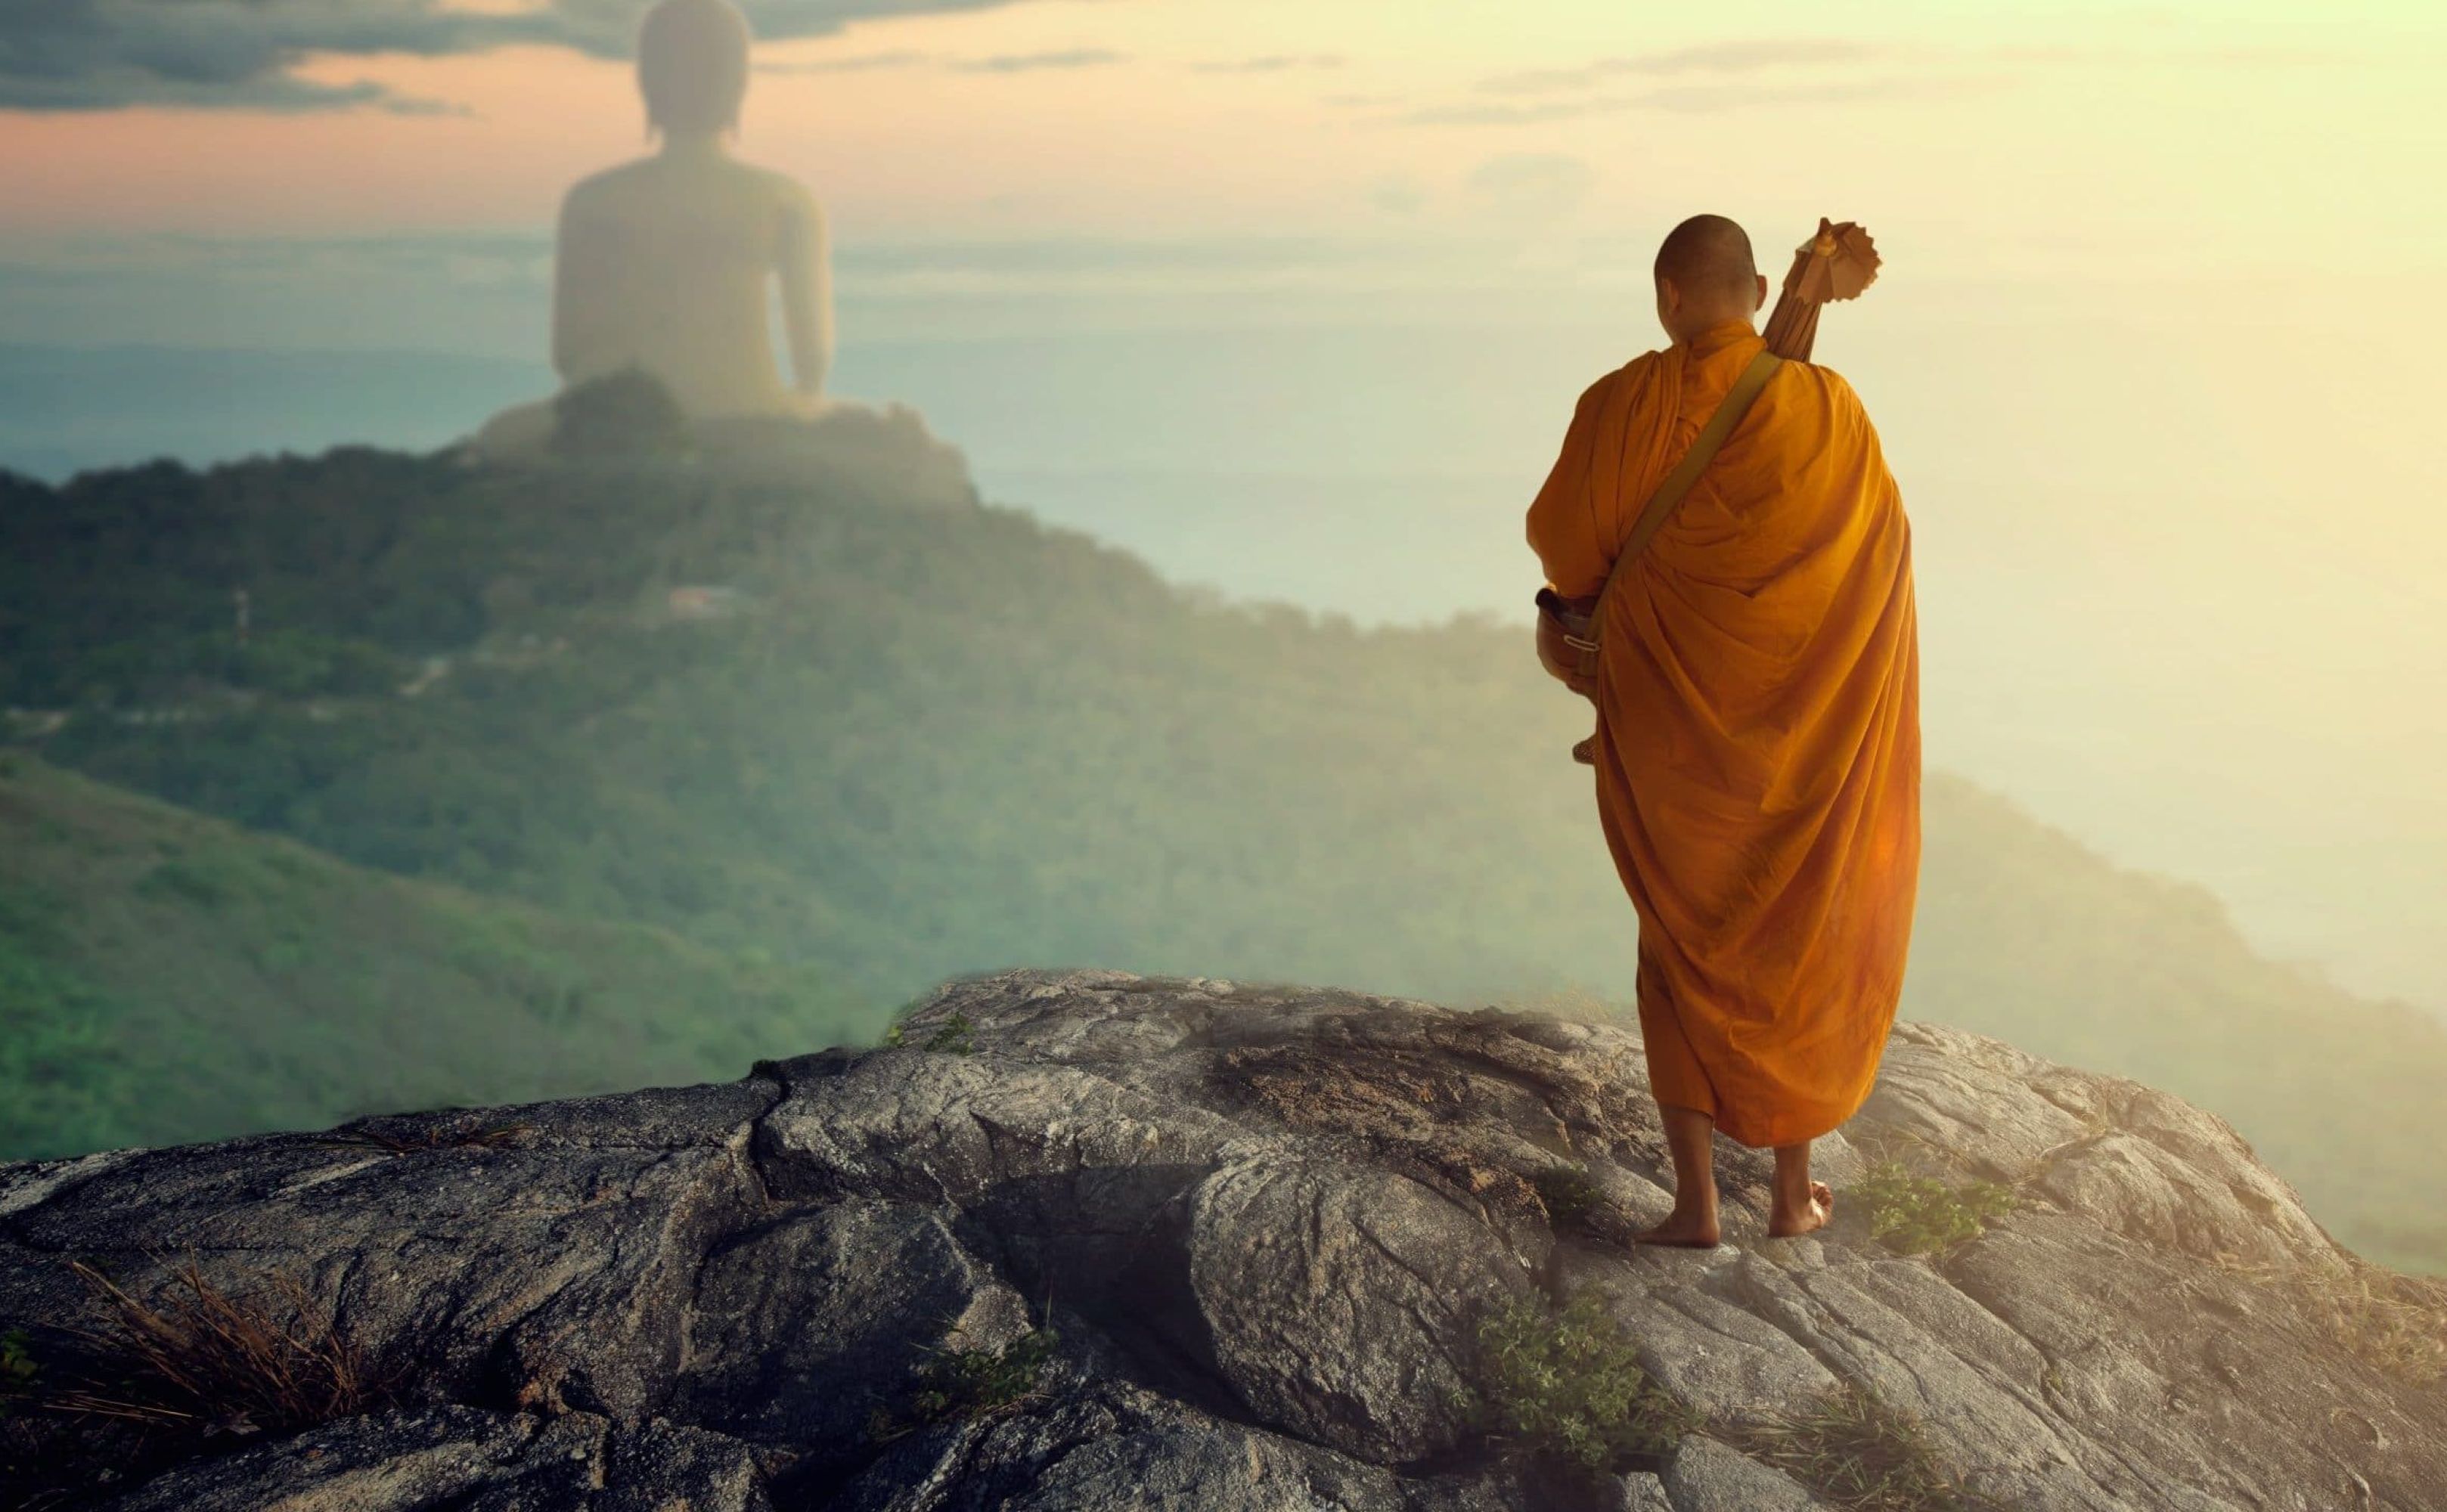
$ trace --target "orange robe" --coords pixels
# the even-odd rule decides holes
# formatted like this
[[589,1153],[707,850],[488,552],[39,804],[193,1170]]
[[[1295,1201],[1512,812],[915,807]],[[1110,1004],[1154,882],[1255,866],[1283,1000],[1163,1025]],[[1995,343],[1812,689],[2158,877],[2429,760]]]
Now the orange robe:
[[[1639,917],[1638,1010],[1658,1101],[1710,1112],[1725,1134],[1751,1147],[1796,1143],[1834,1129],[1867,1099],[1900,996],[1915,898],[1920,843],[1917,642],[1908,523],[1872,426],[1851,387],[1825,368],[1787,362],[1665,525],[1616,583],[1603,611],[1595,779],[1603,830]],[[1553,587],[1567,598],[1596,595],[1647,499],[1763,344],[1746,321],[1713,328],[1684,347],[1646,354],[1596,383],[1582,399],[1555,468],[1528,513],[1527,533]]]

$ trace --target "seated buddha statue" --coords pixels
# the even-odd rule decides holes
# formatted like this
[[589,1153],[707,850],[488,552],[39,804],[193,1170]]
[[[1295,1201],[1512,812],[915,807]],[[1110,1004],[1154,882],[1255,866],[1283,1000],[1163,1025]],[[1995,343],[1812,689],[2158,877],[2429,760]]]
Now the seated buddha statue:
[[[750,37],[747,19],[730,0],[659,0],[642,22],[636,76],[657,152],[585,179],[568,192],[560,215],[555,263],[552,359],[564,389],[635,369],[657,380],[691,420],[816,418],[825,407],[822,395],[834,344],[828,244],[822,212],[811,194],[786,175],[742,162],[730,150],[748,84]],[[553,439],[554,404],[520,406],[494,418],[475,439],[479,452],[508,454],[542,448]],[[777,289],[788,350],[787,381],[775,354],[770,312]]]

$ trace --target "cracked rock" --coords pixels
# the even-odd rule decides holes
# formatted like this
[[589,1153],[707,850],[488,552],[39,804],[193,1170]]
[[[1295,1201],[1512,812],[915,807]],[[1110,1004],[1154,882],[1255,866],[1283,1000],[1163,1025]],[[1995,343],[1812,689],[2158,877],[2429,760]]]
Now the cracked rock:
[[[2447,1327],[2447,1286],[2376,1271],[2338,1248],[2224,1122],[2137,1084],[2053,1066],[1993,1040],[1925,1024],[1899,1025],[1875,1095],[1821,1162],[1837,1191],[1836,1223],[1805,1240],[1765,1239],[1765,1155],[1721,1150],[1727,1244],[1711,1252],[1634,1250],[1673,1180],[1632,1026],[1439,1007],[1341,991],[1040,971],[955,982],[909,1013],[901,1048],[808,1053],[723,1086],[364,1120],[337,1130],[0,1168],[0,1329],[24,1329],[47,1382],[104,1366],[113,1313],[68,1266],[89,1258],[135,1296],[176,1313],[179,1269],[308,1334],[326,1327],[360,1348],[387,1389],[323,1424],[242,1443],[34,1411],[3,1423],[8,1466],[62,1507],[498,1512],[919,1512],[1191,1509],[1206,1512],[1709,1512],[1831,1506],[1831,1496],[1736,1448],[1850,1390],[1913,1418],[1941,1469],[1988,1504],[2028,1512],[2438,1511],[2447,1479],[2447,1394],[2390,1342]],[[1465,1414],[1483,1308],[1539,1287],[1559,1298],[1593,1288],[1650,1379],[1706,1426],[1667,1455],[1579,1475]],[[2013,1187],[2014,1210],[1938,1256],[1902,1257],[1876,1241],[1852,1187],[1862,1152]]]

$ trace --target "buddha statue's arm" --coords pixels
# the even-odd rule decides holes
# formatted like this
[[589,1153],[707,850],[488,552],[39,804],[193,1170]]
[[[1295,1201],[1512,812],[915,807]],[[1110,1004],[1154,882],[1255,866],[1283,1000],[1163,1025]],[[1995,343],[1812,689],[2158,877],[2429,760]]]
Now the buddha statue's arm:
[[794,187],[784,202],[776,249],[776,260],[794,387],[809,397],[821,394],[836,350],[828,234],[820,207],[812,197]]
[[583,215],[579,193],[574,191],[563,202],[557,230],[553,297],[552,359],[556,373],[567,384],[598,375],[587,348],[598,322],[595,286],[599,280],[596,238]]

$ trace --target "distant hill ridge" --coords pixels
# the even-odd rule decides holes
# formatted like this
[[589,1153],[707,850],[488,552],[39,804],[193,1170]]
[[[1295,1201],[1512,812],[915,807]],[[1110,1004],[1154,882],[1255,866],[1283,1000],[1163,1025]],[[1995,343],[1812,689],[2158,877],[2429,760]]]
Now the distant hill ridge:
[[558,917],[535,907],[354,867],[284,839],[255,834],[0,750],[0,1161],[313,1125],[372,1111],[591,1091],[630,1083],[729,1075],[774,1044],[851,1033],[857,1020],[816,968],[741,963],[649,926]]
[[[1633,922],[1596,833],[1584,774],[1564,756],[1586,717],[1531,666],[1524,632],[1480,621],[1375,631],[1280,606],[1219,605],[1174,589],[1129,556],[1005,509],[916,508],[891,454],[754,478],[685,460],[501,470],[360,448],[195,471],[168,464],[88,475],[62,487],[0,478],[0,700],[45,760],[377,867],[580,917],[664,926],[724,956],[809,964],[863,1004],[859,1028],[945,976],[1017,964],[1098,963],[1135,971],[1332,982],[1451,1002],[1630,994]],[[2042,1054],[2166,1086],[2229,1117],[2350,1243],[2396,1263],[2447,1267],[2430,1151],[2447,1145],[2447,1030],[2255,956],[2202,890],[2123,872],[1967,783],[1932,774],[1926,795],[1928,845],[1907,1012],[1998,1033]],[[234,594],[244,589],[250,628],[238,645]]]

